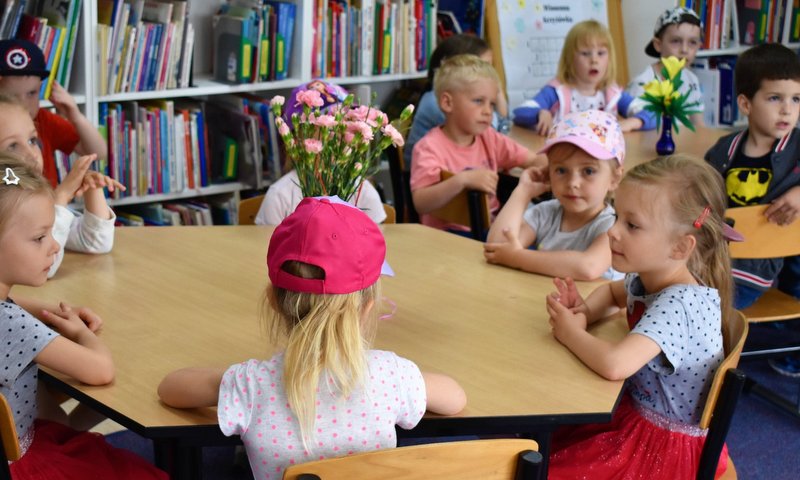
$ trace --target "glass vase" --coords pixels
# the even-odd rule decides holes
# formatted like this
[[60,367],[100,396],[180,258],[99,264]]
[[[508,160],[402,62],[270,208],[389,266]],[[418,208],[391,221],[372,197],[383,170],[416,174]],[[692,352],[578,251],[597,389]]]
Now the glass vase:
[[659,139],[656,144],[656,151],[659,156],[669,155],[675,152],[675,144],[672,135],[672,117],[668,115],[663,115],[661,121],[661,134]]

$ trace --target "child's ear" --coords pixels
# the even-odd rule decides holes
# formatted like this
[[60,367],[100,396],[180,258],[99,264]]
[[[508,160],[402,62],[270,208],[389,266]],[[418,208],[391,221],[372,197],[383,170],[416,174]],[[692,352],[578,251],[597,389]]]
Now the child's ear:
[[673,246],[673,249],[670,258],[676,260],[687,260],[696,246],[697,241],[694,235],[690,234],[684,234],[679,237]]
[[440,109],[444,112],[448,113],[452,111],[453,101],[453,97],[451,93],[446,91],[441,94],[439,99],[439,103]]
[[744,116],[749,116],[751,107],[751,100],[747,96],[743,94],[739,94],[737,97],[737,104],[739,109]]
[[613,191],[617,189],[624,175],[624,168],[621,166],[616,164],[616,160],[610,160],[611,163],[612,173],[611,181],[609,187],[609,191]]
[[654,49],[660,54],[661,52],[661,39],[657,37],[653,37],[652,41]]

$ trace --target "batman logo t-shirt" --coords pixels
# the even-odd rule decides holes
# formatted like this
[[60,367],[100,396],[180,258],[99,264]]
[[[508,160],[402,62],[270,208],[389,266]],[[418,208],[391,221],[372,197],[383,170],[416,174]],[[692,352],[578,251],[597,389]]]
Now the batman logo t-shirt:
[[729,199],[729,207],[759,204],[766,194],[773,177],[770,160],[771,152],[764,156],[756,158],[746,156],[740,148],[726,174],[726,189]]

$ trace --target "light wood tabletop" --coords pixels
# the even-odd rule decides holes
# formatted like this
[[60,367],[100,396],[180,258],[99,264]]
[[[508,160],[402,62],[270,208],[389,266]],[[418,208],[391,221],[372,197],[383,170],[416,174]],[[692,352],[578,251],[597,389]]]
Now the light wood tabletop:
[[[244,226],[236,227],[195,227],[117,228],[114,251],[106,256],[68,253],[56,277],[37,289],[15,287],[12,293],[91,307],[106,320],[100,335],[113,352],[118,375],[110,386],[90,387],[66,378],[47,380],[129,428],[151,438],[180,438],[198,433],[197,427],[217,427],[215,409],[178,410],[162,405],[156,394],[156,387],[166,373],[185,366],[226,366],[251,358],[269,358],[277,349],[269,344],[257,319],[258,305],[268,281],[265,260],[271,227]],[[592,372],[551,336],[544,296],[552,290],[552,279],[485,263],[478,242],[415,224],[384,225],[388,259],[397,275],[383,280],[384,312],[397,305],[393,316],[380,322],[375,348],[391,350],[416,362],[423,369],[447,373],[457,379],[467,392],[468,406],[457,418],[429,416],[419,425],[451,428],[450,432],[469,433],[513,431],[530,432],[543,425],[551,429],[560,424],[608,421],[617,403],[623,383],[608,381]],[[605,338],[620,339],[628,332],[623,319],[616,318],[598,325],[596,331]],[[581,288],[586,294],[595,285],[582,283]]]
[[[682,126],[677,134],[673,128],[673,136],[676,146],[676,153],[690,154],[702,159],[710,147],[722,136],[728,134],[729,130],[705,127],[696,127],[695,133]],[[632,131],[624,134],[626,145],[625,169],[627,169],[650,160],[656,157],[655,145],[661,134],[657,129],[647,131]],[[533,151],[538,151],[544,144],[545,138],[537,134],[532,130],[514,125],[511,130],[510,137]]]

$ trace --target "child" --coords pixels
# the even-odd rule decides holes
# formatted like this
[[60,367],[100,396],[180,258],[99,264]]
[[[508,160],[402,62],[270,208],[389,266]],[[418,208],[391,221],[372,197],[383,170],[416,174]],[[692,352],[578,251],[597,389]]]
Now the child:
[[8,343],[0,363],[4,370],[0,391],[11,406],[22,453],[21,458],[9,465],[12,477],[17,480],[47,478],[87,478],[166,479],[167,475],[128,451],[111,447],[100,435],[78,432],[58,423],[37,419],[37,384],[38,364],[91,385],[106,385],[114,379],[114,368],[110,351],[94,333],[103,321],[87,309],[74,309],[62,302],[57,308],[39,312],[41,321],[24,310],[9,297],[13,285],[39,286],[44,283],[59,247],[51,234],[54,221],[54,194],[46,180],[20,160],[0,156],[0,168],[3,178],[0,182],[0,277],[0,298],[4,338]]
[[[611,254],[606,232],[614,222],[614,208],[605,201],[609,193],[614,190],[622,177],[625,146],[623,135],[615,116],[598,110],[567,114],[553,129],[541,153],[547,153],[549,164],[547,175],[527,170],[522,174],[518,185],[490,228],[484,254],[487,261],[535,273],[554,276],[568,276],[578,280],[591,280],[604,276],[610,280],[620,276],[611,269]],[[531,201],[549,190],[553,193],[554,199],[531,205]],[[533,244],[537,250],[526,249]]]
[[[420,372],[415,364],[390,352],[367,349],[376,329],[376,303],[380,297],[379,277],[385,257],[385,243],[378,226],[361,211],[334,198],[307,198],[276,228],[269,242],[267,262],[271,285],[267,287],[263,309],[273,340],[284,332],[288,335],[286,350],[269,360],[250,360],[226,369],[184,369],[168,374],[157,389],[165,404],[183,409],[218,405],[219,425],[225,435],[241,435],[255,477],[281,479],[283,470],[290,464],[396,446],[395,423],[406,429],[413,428],[427,410],[448,416],[462,411],[466,401],[464,391],[448,376]],[[269,402],[263,410],[259,410],[262,402]]]
[[[437,228],[458,232],[469,232],[468,226],[447,224],[429,214],[446,204],[464,189],[478,190],[490,194],[490,206],[493,213],[499,209],[499,202],[494,195],[497,187],[499,169],[508,169],[518,166],[544,166],[546,158],[528,150],[507,137],[490,128],[494,103],[499,91],[497,74],[492,66],[474,55],[457,55],[444,61],[437,71],[434,81],[434,89],[439,105],[446,117],[444,124],[429,131],[414,147],[410,183],[414,205],[421,216],[421,223]],[[441,182],[441,173],[446,170],[456,174]]]
[[643,108],[645,102],[638,97],[644,94],[644,86],[655,79],[663,80],[661,73],[663,67],[660,58],[666,58],[671,56],[687,60],[681,74],[682,85],[678,92],[682,94],[689,94],[687,102],[697,102],[695,110],[699,112],[690,116],[690,119],[695,126],[703,126],[703,102],[701,96],[701,88],[698,78],[689,68],[702,44],[701,38],[702,26],[699,16],[692,9],[681,7],[674,7],[663,12],[657,19],[654,31],[654,37],[648,44],[645,51],[648,55],[659,59],[647,68],[630,82],[626,90],[635,100],[638,108]]
[[[800,156],[800,132],[796,127],[800,110],[800,62],[795,52],[780,44],[761,44],[741,54],[736,64],[734,75],[739,109],[748,118],[748,129],[722,137],[706,154],[705,158],[724,177],[729,207],[759,204],[770,204],[764,213],[770,222],[785,225],[796,221],[800,212],[800,171],[797,160]],[[739,258],[733,261],[733,278],[736,286],[735,305],[739,310],[748,307],[777,282],[777,288],[800,299],[800,257],[749,260]],[[770,359],[770,364],[783,375],[800,376],[800,358],[794,356],[781,359]]]
[[66,90],[57,83],[53,83],[49,99],[58,112],[58,116],[45,109],[39,109],[39,97],[42,83],[49,75],[43,53],[34,43],[19,39],[0,40],[0,92],[15,98],[26,108],[38,131],[43,160],[42,165],[44,175],[55,189],[59,179],[54,154],[55,149],[69,155],[74,151],[80,155],[94,154],[100,157],[105,157],[107,152],[107,144],[98,131],[81,112],[74,100]]
[[[122,184],[88,168],[97,156],[89,155],[78,159],[62,183],[55,188],[55,200],[56,220],[53,235],[61,247],[51,268],[50,277],[54,275],[63,260],[64,248],[80,252],[100,254],[109,252],[113,245],[115,215],[108,206],[102,189],[107,186],[111,192],[115,188],[126,189]],[[24,107],[11,98],[0,94],[0,151],[16,156],[28,162],[39,172],[43,172],[43,159],[37,130]],[[76,196],[84,199],[85,214],[77,216],[66,207]]]
[[553,124],[561,119],[567,113],[592,109],[603,110],[613,114],[620,114],[623,118],[619,122],[623,132],[635,130],[647,130],[655,128],[656,122],[655,116],[648,111],[635,109],[634,98],[620,88],[615,82],[615,57],[612,39],[608,30],[597,21],[589,20],[575,24],[570,30],[564,42],[559,62],[557,76],[532,99],[524,102],[512,112],[514,124],[535,130],[539,135],[547,135]]
[[[433,92],[434,75],[444,59],[461,54],[472,54],[491,64],[493,59],[492,50],[484,40],[476,36],[468,34],[456,34],[445,39],[437,45],[430,58],[428,72],[428,80],[425,93],[423,93],[416,107],[411,127],[403,151],[406,169],[410,169],[414,145],[433,128],[444,123],[445,116],[438,104],[437,96]],[[500,132],[508,128],[508,106],[503,92],[499,90],[495,110],[492,121],[492,126]]]
[[[285,174],[268,188],[254,221],[258,225],[277,225],[285,218],[292,213],[303,198],[302,192],[299,186],[297,171],[293,169]],[[379,194],[373,185],[368,180],[364,180],[361,188],[350,201],[363,211],[376,223],[382,223],[387,217]]]
[[[554,336],[590,368],[608,380],[625,380],[625,393],[610,424],[589,425],[563,429],[554,435],[549,479],[579,478],[592,471],[592,478],[694,479],[706,434],[698,426],[713,376],[724,356],[721,330],[733,316],[730,271],[727,242],[733,232],[724,222],[725,203],[724,188],[718,174],[701,160],[679,155],[657,159],[634,167],[622,180],[615,194],[616,222],[608,232],[614,269],[626,273],[625,279],[598,286],[584,301],[571,279],[554,281],[558,290],[546,298]],[[611,343],[591,335],[586,326],[621,308],[626,308],[631,332],[620,343]],[[724,471],[728,454],[721,455],[720,466]]]

